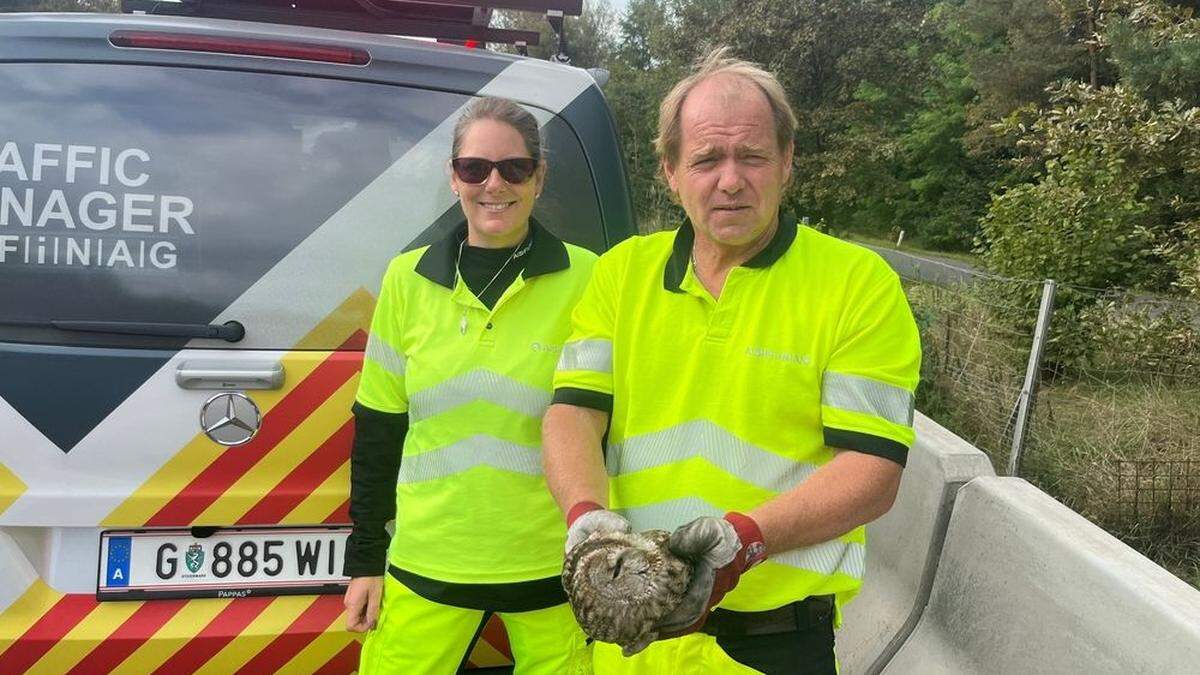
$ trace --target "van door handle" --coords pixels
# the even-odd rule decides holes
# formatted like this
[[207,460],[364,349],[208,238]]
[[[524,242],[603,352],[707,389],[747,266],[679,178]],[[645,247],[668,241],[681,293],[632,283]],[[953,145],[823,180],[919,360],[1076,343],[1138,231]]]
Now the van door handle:
[[177,369],[176,382],[180,388],[195,390],[233,389],[251,390],[279,389],[284,383],[284,370],[282,362],[236,362],[208,360],[184,361]]

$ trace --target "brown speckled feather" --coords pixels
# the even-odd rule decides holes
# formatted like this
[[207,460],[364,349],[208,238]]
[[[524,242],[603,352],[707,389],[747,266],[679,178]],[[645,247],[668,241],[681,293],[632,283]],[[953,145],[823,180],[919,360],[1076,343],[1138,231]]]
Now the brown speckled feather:
[[667,549],[668,533],[660,529],[639,533],[595,533],[570,551],[565,562],[562,578],[577,620],[587,635],[596,640],[622,645],[627,654],[639,651],[658,637],[651,628],[680,602],[691,577],[691,566]]

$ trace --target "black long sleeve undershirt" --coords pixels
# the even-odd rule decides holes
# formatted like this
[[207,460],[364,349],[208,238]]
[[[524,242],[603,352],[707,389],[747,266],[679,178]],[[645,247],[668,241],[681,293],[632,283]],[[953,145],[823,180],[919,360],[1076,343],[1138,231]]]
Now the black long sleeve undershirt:
[[355,431],[351,457],[350,500],[349,515],[354,526],[347,542],[344,563],[344,574],[350,577],[379,576],[385,574],[389,538],[384,526],[395,517],[396,501],[396,483],[401,462],[404,439],[410,424],[406,413],[386,413],[355,403],[352,408],[355,420]]

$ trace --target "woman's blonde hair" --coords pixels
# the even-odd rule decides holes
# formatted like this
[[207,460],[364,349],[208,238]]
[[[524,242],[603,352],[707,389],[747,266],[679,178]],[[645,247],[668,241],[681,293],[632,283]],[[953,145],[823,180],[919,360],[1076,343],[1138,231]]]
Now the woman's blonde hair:
[[464,135],[473,122],[486,119],[502,122],[514,128],[522,138],[525,146],[530,155],[541,163],[545,160],[545,146],[537,120],[531,113],[509,99],[497,97],[482,97],[472,102],[455,124],[452,143],[452,158],[458,157]]
[[752,83],[764,94],[771,108],[778,148],[782,151],[792,143],[797,125],[797,120],[782,86],[776,77],[755,63],[733,57],[731,48],[723,46],[716,48],[697,60],[692,72],[674,86],[660,104],[659,112],[658,133],[654,143],[659,158],[672,165],[678,160],[681,140],[680,115],[685,99],[694,87],[703,81],[718,75],[727,75]]

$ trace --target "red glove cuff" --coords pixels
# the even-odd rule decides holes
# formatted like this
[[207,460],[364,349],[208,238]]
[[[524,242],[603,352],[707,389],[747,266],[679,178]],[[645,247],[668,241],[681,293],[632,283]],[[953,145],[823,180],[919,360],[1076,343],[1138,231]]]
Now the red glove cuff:
[[740,574],[764,561],[767,556],[765,541],[758,525],[753,519],[746,515],[735,512],[728,512],[723,518],[733,525],[742,547],[735,558],[734,564]]
[[567,527],[570,527],[579,517],[588,512],[598,510],[602,510],[604,507],[597,503],[592,501],[582,501],[577,503],[569,509],[566,519]]

